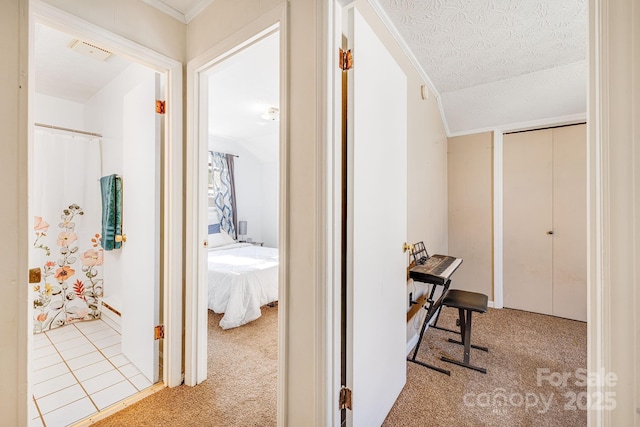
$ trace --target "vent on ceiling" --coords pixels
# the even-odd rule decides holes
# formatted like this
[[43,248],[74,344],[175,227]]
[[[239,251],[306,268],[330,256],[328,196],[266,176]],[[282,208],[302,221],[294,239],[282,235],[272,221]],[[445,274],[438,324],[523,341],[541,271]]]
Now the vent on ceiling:
[[93,58],[97,60],[104,61],[112,55],[112,53],[104,49],[94,45],[79,40],[75,40],[70,43],[69,47],[73,50],[86,56]]

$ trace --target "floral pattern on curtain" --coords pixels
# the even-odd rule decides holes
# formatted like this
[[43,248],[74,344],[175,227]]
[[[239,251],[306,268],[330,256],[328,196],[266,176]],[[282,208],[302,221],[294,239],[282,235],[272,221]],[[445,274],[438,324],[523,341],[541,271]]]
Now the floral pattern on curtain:
[[39,267],[42,271],[40,283],[29,283],[32,296],[33,312],[33,332],[38,333],[82,320],[93,320],[100,317],[98,298],[103,294],[103,249],[101,245],[101,217],[100,176],[101,154],[99,139],[91,137],[35,127],[33,146],[33,180],[29,187],[30,207],[34,220],[34,234],[29,236],[30,249],[29,268]]
[[[46,259],[42,268],[41,281],[33,286],[34,324],[34,333],[46,331],[75,321],[96,319],[100,317],[98,306],[98,299],[102,294],[103,287],[100,267],[103,263],[103,250],[100,245],[100,235],[96,234],[87,245],[88,249],[83,251],[78,243],[78,236],[75,231],[76,225],[76,218],[84,215],[82,208],[75,203],[64,209],[59,225],[60,231],[55,239],[47,235],[49,225],[40,215],[34,218],[35,239],[33,243],[34,249],[43,251]],[[55,241],[56,250],[52,250],[51,241]]]
[[222,229],[235,239],[236,237],[236,225],[237,221],[236,216],[235,191],[233,172],[233,158],[229,155],[217,152],[210,152],[212,171],[211,177],[213,190],[214,204],[220,220],[220,225]]

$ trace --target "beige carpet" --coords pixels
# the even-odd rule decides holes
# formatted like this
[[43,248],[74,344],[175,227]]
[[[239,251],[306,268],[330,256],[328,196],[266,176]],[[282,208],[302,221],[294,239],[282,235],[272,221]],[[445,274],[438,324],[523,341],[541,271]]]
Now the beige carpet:
[[[441,361],[439,357],[445,355],[454,359],[462,359],[463,347],[447,342],[448,338],[456,338],[454,334],[432,328],[427,331],[417,359],[450,370],[450,377],[412,363],[407,363],[407,383],[383,425],[388,427],[393,426],[555,426],[563,427],[586,426],[585,395],[586,387],[575,385],[583,379],[584,371],[575,371],[580,368],[586,369],[587,344],[585,323],[510,309],[492,310],[485,314],[473,314],[472,343],[489,347],[489,353],[471,349],[471,363],[487,369],[487,375]],[[458,310],[445,308],[439,326],[454,328]],[[567,382],[560,379],[562,374]]]
[[221,316],[209,311],[209,332],[208,379],[195,387],[181,386],[160,391],[96,424],[101,427],[112,426],[270,426],[276,426],[277,368],[277,308],[262,307],[262,318],[243,326],[225,331],[218,326]]
[[[489,369],[486,375],[440,361],[441,354],[462,359],[462,347],[446,342],[453,334],[433,329],[427,331],[418,359],[450,369],[450,377],[412,363],[407,363],[407,384],[385,422],[384,426],[445,426],[449,427],[470,426],[586,426],[586,413],[583,409],[585,387],[576,387],[576,368],[586,368],[586,324],[568,320],[508,309],[490,310],[487,314],[474,315],[473,343],[490,346],[489,354],[472,349],[471,362]],[[276,426],[277,308],[263,308],[263,317],[240,328],[222,331],[217,325],[221,316],[210,313],[209,379],[196,387],[183,386],[161,391],[100,422],[97,426]],[[541,377],[541,386],[537,384],[537,368],[546,369],[553,379],[566,372],[567,382],[556,387]],[[445,309],[440,324],[453,328],[457,311]]]

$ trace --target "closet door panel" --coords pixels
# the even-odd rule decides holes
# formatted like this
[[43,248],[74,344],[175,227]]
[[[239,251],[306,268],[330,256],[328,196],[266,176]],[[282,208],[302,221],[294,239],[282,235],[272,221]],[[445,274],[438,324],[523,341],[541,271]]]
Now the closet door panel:
[[504,306],[506,307],[552,315],[552,248],[553,236],[546,233],[552,230],[552,166],[553,134],[552,129],[504,135],[503,149],[503,172],[504,180],[503,189],[504,205],[503,216],[504,290]]
[[586,125],[578,125],[554,129],[553,141],[554,145],[554,162],[553,173],[554,183],[553,206],[554,225],[553,246],[553,315],[582,321],[586,321],[587,313],[587,258],[586,225]]

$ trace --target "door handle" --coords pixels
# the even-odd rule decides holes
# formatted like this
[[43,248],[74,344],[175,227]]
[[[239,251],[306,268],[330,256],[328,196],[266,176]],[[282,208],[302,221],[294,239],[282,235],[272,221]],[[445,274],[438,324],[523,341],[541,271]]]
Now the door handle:
[[413,251],[414,247],[414,245],[412,244],[407,244],[405,241],[403,244],[403,253],[407,252],[408,251]]
[[547,231],[546,234],[548,235],[552,235],[555,233],[551,230],[549,231]]

